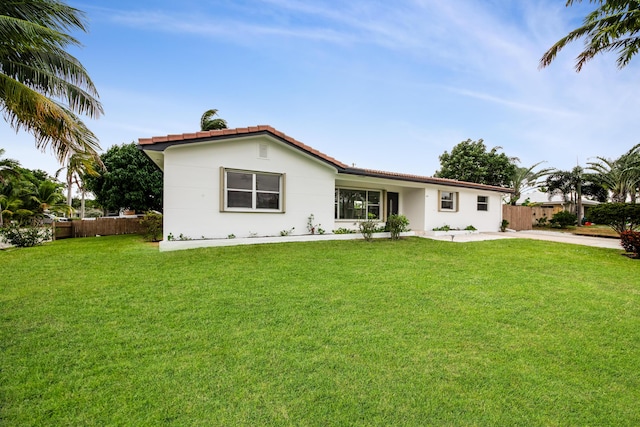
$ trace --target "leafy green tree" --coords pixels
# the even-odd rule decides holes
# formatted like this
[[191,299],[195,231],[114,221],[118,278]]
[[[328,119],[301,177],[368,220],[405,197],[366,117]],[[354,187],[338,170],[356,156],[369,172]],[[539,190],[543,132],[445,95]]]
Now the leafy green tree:
[[18,176],[19,174],[16,170],[20,163],[12,159],[2,159],[5,152],[5,149],[0,149],[0,228],[4,226],[3,217],[4,214],[12,214],[13,204],[10,208],[9,203],[10,203],[8,191],[6,184],[9,178]]
[[539,162],[528,168],[515,166],[513,173],[510,178],[510,186],[514,191],[509,200],[509,204],[514,205],[521,198],[522,193],[539,188],[542,184],[541,179],[553,172],[553,168],[546,168],[536,171],[534,169],[544,162]]
[[517,158],[511,158],[502,153],[497,153],[502,147],[495,147],[488,151],[482,139],[475,141],[469,139],[456,145],[452,150],[450,154],[446,151],[439,157],[441,168],[435,173],[435,177],[451,179],[489,185],[508,187],[515,172]]
[[635,203],[640,185],[640,144],[637,144],[624,154],[617,159],[613,160],[602,157],[597,157],[597,162],[589,162],[589,169],[599,176],[602,181],[605,188],[611,192],[611,196],[612,202],[625,202],[630,195],[632,203]]
[[[19,166],[19,162],[15,160],[11,159],[2,159],[3,155],[4,157],[5,150],[0,148],[0,183],[4,183],[6,179],[10,177],[19,175],[17,169]],[[0,220],[0,225],[2,224]]]
[[210,109],[203,114],[201,118],[200,125],[201,131],[218,130],[227,128],[227,123],[225,119],[219,118],[214,118],[218,113],[218,109]]
[[72,152],[89,152],[97,155],[99,144],[97,138],[85,125],[77,114],[87,115],[93,118],[99,117],[103,112],[96,89],[87,72],[80,62],[66,51],[67,47],[80,46],[80,42],[68,33],[79,30],[86,31],[83,12],[67,5],[59,0],[34,0],[12,1],[0,1],[0,107],[6,120],[16,131],[23,129],[35,135],[36,147],[42,150],[50,146],[60,163]]
[[[619,69],[625,67],[640,48],[640,0],[589,0],[590,3],[598,4],[597,9],[588,14],[585,18],[582,26],[572,31],[553,45],[543,56],[540,61],[540,68],[548,66],[565,46],[574,41],[583,38],[585,39],[585,47],[576,59],[575,69],[579,72],[586,63],[600,53],[613,51],[617,53],[617,65]],[[583,0],[568,0],[565,6],[570,6]]]
[[640,228],[640,204],[622,203],[605,203],[592,207],[589,211],[589,219],[595,223],[608,225],[618,233],[622,233],[629,230],[633,231]]
[[150,210],[162,211],[162,203],[163,177],[161,172],[151,160],[141,151],[137,147],[135,143],[112,146],[105,154],[101,155],[101,159],[106,169],[97,176],[84,175],[85,187],[96,196],[96,201],[107,210],[131,209],[141,213]]

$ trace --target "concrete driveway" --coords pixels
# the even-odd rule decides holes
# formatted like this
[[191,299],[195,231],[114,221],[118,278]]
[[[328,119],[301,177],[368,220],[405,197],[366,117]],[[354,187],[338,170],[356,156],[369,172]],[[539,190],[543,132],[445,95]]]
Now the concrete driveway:
[[531,230],[525,230],[527,231],[509,232],[480,233],[463,235],[453,237],[449,236],[432,237],[424,236],[438,240],[458,242],[464,242],[492,240],[511,238],[524,238],[564,243],[575,244],[596,247],[622,250],[619,239],[583,236],[579,236],[569,233],[549,231]]

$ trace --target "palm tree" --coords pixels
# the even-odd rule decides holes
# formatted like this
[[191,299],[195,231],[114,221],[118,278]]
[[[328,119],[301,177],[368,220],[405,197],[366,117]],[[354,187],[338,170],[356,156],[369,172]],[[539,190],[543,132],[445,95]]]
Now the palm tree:
[[210,109],[203,114],[201,118],[200,125],[201,131],[218,130],[227,128],[227,123],[225,119],[219,118],[213,118],[217,115],[218,111],[217,109]]
[[97,165],[94,158],[91,153],[72,153],[67,159],[67,165],[57,171],[55,175],[57,179],[63,169],[66,169],[66,184],[67,194],[66,203],[70,208],[72,205],[72,189],[74,184],[78,187],[82,194],[81,207],[81,218],[84,218],[85,189],[82,177],[87,175],[94,176],[100,176],[96,169]]
[[18,161],[11,159],[1,159],[5,152],[5,150],[0,148],[0,184],[4,183],[9,176],[18,176],[19,172],[15,169],[20,165]]
[[539,188],[542,184],[540,181],[541,178],[548,175],[555,170],[552,168],[547,168],[536,171],[533,170],[544,162],[539,162],[528,168],[522,167],[516,167],[510,178],[510,186],[514,191],[509,200],[509,204],[515,205],[520,198],[522,193]]
[[[0,228],[3,227],[3,214],[11,214],[12,212],[9,208],[9,204],[11,200],[9,192],[10,186],[5,185],[10,177],[15,177],[19,176],[19,172],[15,169],[20,165],[18,161],[11,159],[0,159]],[[0,148],[0,158],[4,155],[5,150]]]
[[561,195],[564,201],[572,207],[572,211],[578,216],[579,222],[583,214],[582,205],[582,197],[585,196],[602,202],[606,201],[607,196],[605,188],[601,185],[598,175],[584,173],[584,168],[577,166],[570,171],[555,170],[547,176],[546,183],[547,191],[550,200],[553,195]]
[[60,163],[72,152],[88,152],[96,155],[100,148],[97,138],[85,125],[77,114],[87,115],[92,118],[98,118],[103,112],[96,89],[86,70],[77,59],[64,50],[69,46],[80,46],[79,41],[67,33],[76,30],[86,31],[83,12],[67,5],[59,0],[0,1],[0,101],[0,108],[7,122],[17,131],[22,129],[34,134],[37,148],[43,150],[50,146]]
[[[618,68],[623,68],[640,49],[640,0],[590,0],[590,3],[598,3],[599,7],[585,17],[582,26],[572,31],[553,45],[543,56],[540,61],[540,69],[548,66],[555,58],[559,51],[571,42],[581,38],[585,38],[585,49],[577,56],[575,68],[578,73],[585,63],[600,53],[614,51],[618,53],[617,64]],[[566,5],[569,6],[582,0],[568,0]]]
[[42,181],[31,195],[30,200],[36,204],[36,207],[33,212],[35,214],[41,214],[47,211],[60,212],[67,214],[71,214],[72,207],[66,204],[64,195],[60,192],[62,184],[51,181]]
[[598,162],[589,162],[589,168],[599,175],[606,188],[611,192],[611,197],[613,202],[625,202],[629,196],[634,203],[635,203],[640,183],[640,144],[637,144],[624,154],[617,159],[613,160],[602,157],[597,157]]

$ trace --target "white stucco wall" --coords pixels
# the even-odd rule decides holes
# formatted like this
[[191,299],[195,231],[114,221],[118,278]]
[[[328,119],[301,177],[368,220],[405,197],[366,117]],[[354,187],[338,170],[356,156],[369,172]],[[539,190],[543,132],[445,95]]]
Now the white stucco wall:
[[[447,225],[454,229],[457,228],[463,229],[470,225],[482,232],[493,232],[499,230],[502,213],[502,196],[500,193],[454,187],[430,187],[426,189],[425,198],[425,225],[424,230],[429,231],[433,229]],[[443,211],[439,210],[440,203],[438,190],[445,191],[458,192],[458,207],[457,211]],[[488,211],[477,211],[477,196],[488,196]]]
[[[391,192],[397,192],[399,196],[399,213],[406,216],[409,220],[409,228],[418,233],[447,225],[452,228],[458,228],[463,229],[470,225],[474,226],[477,230],[489,232],[498,231],[502,217],[502,194],[496,192],[403,181],[364,176],[354,176],[346,174],[339,174],[336,180],[336,186],[343,188],[377,190]],[[445,211],[439,211],[439,199],[438,191],[450,191],[458,193],[458,210],[453,212]],[[477,195],[488,197],[488,211],[477,211]],[[335,221],[335,228],[343,227],[354,229],[358,227],[351,221]]]
[[409,227],[411,230],[422,231],[425,229],[425,188],[408,188],[400,192],[400,212],[398,213],[405,215],[409,221]]
[[[335,169],[324,163],[313,159],[269,136],[261,135],[218,142],[178,145],[167,148],[164,153],[164,239],[171,233],[176,239],[180,235],[194,239],[225,238],[231,234],[239,237],[280,235],[281,230],[293,230],[292,235],[307,234],[307,221],[310,214],[314,214],[316,223],[330,230],[333,219]],[[221,167],[234,169],[285,174],[285,213],[221,212]],[[259,156],[259,144],[268,145],[268,155],[266,159]]]

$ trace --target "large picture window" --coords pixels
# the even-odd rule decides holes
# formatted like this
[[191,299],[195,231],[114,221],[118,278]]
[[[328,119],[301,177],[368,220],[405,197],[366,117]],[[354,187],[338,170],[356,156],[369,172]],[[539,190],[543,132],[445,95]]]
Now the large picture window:
[[374,190],[366,190],[344,189],[339,188],[335,190],[335,218],[349,220],[363,220],[368,219],[370,213],[377,219],[381,219],[381,192]]
[[230,170],[224,170],[224,204],[225,210],[236,211],[283,211],[282,200],[283,174],[278,174],[244,171]]

